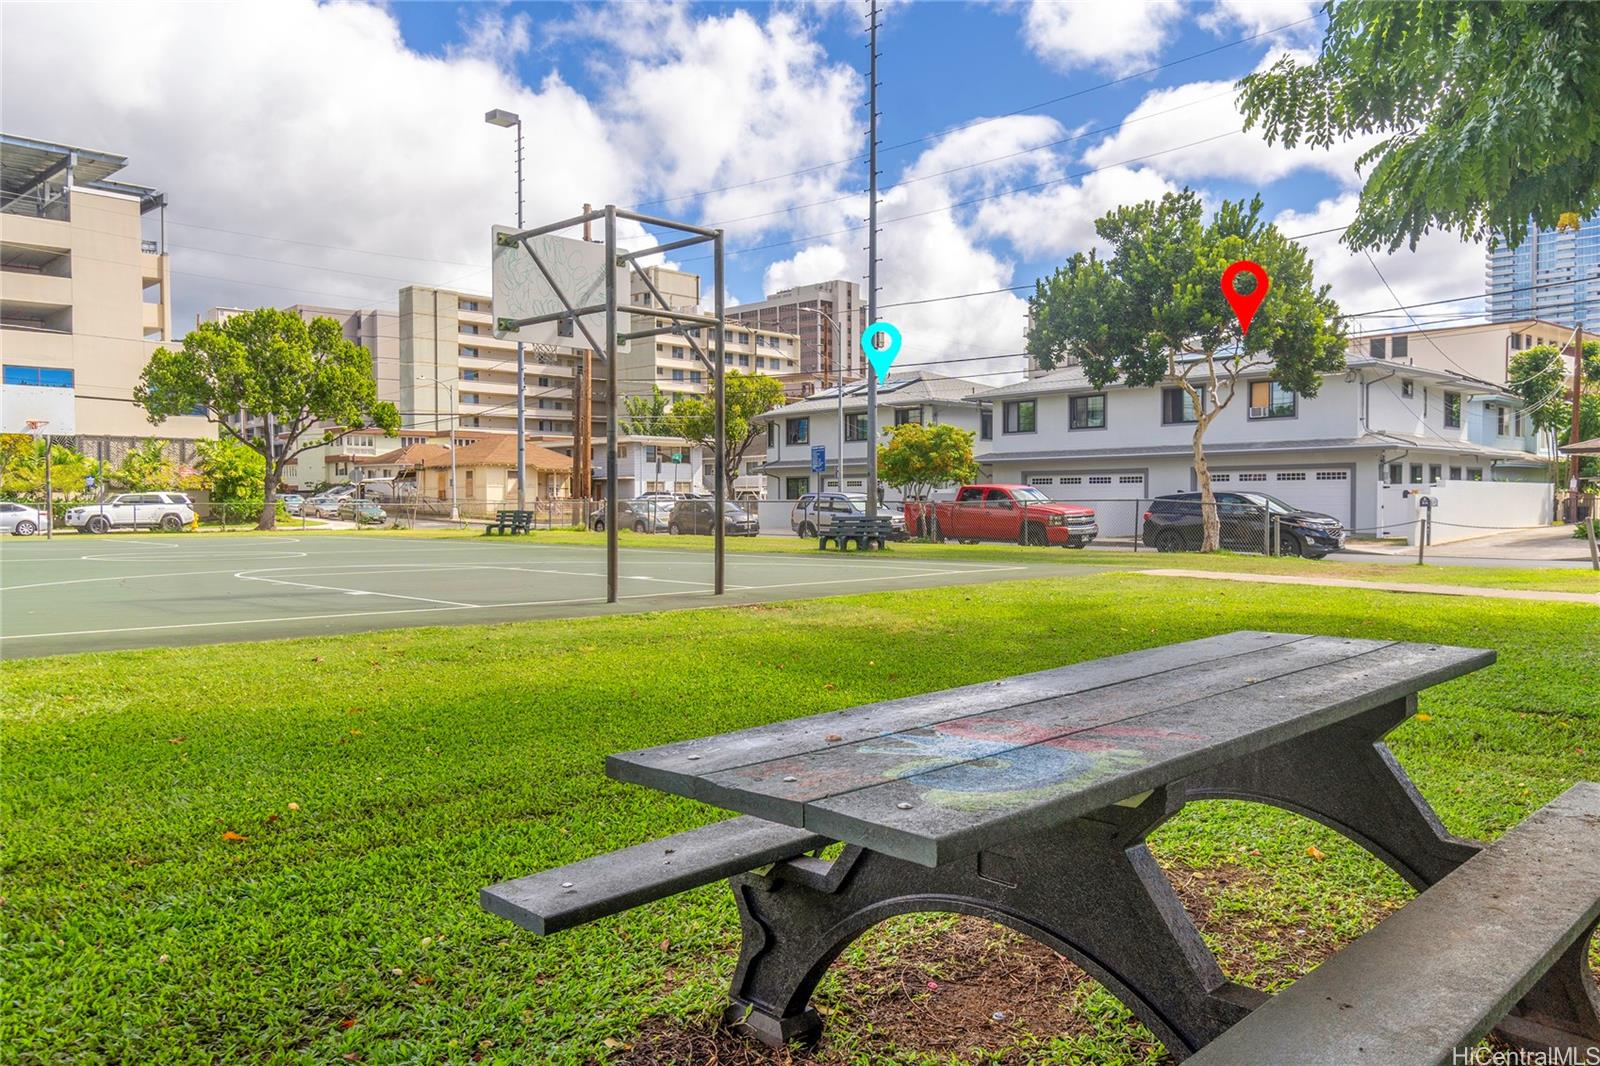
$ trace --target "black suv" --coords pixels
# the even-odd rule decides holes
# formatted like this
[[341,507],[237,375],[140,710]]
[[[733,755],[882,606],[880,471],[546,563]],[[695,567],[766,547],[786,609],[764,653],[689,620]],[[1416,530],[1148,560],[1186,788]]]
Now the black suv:
[[[1221,548],[1249,552],[1264,552],[1271,514],[1278,520],[1280,553],[1318,559],[1343,547],[1347,533],[1338,521],[1329,515],[1305,511],[1264,493],[1246,492],[1215,493],[1221,530]],[[1143,542],[1162,552],[1198,550],[1202,540],[1201,495],[1198,491],[1157,497],[1143,516]]]

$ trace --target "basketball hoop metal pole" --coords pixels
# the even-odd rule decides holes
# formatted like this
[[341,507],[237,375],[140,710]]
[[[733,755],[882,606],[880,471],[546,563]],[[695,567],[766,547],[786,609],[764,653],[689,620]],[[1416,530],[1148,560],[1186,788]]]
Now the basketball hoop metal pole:
[[725,342],[724,241],[722,230],[718,230],[713,240],[714,254],[714,304],[717,323],[714,370],[714,511],[713,521],[714,539],[714,595],[724,594],[726,477]]
[[51,442],[49,436],[45,434],[43,438],[45,446],[45,508],[44,521],[47,540],[53,540],[53,498],[52,485]]
[[607,475],[605,509],[606,517],[607,603],[617,603],[619,573],[617,511],[618,467],[617,463],[618,407],[616,360],[618,299],[614,266],[617,261],[617,209],[613,204],[604,208],[605,274],[605,344],[607,395]]

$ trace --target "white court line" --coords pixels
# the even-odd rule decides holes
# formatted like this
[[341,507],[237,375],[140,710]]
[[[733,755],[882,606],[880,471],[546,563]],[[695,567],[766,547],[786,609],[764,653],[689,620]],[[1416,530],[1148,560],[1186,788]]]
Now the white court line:
[[391,593],[371,590],[353,589],[256,576],[249,571],[240,571],[232,575],[238,579],[279,585],[292,586],[316,590],[338,592],[353,595],[368,595],[444,605],[459,608],[478,608],[483,605],[426,597]]
[[[190,628],[241,625],[266,625],[298,621],[310,621],[420,613],[440,613],[466,609],[491,610],[506,610],[521,607],[545,607],[605,603],[602,597],[585,597],[563,600],[537,600],[475,606],[448,606],[417,608],[404,608],[388,611],[347,612],[143,626],[124,627],[28,634],[0,634],[0,642],[9,641],[122,633],[163,631]],[[931,571],[923,575],[887,575],[863,579],[843,579],[821,582],[796,582],[746,587],[747,592],[778,588],[803,587],[825,584],[852,583],[857,580],[880,581],[900,580],[915,576],[939,576],[976,572],[969,570],[955,571]],[[697,590],[681,590],[676,592],[646,593],[620,596],[618,600],[639,599],[655,599],[678,596],[706,594]],[[1023,566],[985,567],[986,571],[1006,571],[1027,570]],[[717,607],[725,604],[712,602],[705,607]]]

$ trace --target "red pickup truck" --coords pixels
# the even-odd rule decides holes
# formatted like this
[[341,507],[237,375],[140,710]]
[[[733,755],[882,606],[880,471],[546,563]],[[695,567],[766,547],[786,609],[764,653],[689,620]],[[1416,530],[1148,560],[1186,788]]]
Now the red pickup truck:
[[1099,534],[1094,509],[1050,500],[1035,487],[1020,485],[994,484],[962,486],[952,501],[906,503],[904,512],[907,530],[921,530],[925,515],[937,540],[955,539],[967,543],[982,541],[1002,541],[1039,546],[1056,545],[1073,548],[1085,548]]

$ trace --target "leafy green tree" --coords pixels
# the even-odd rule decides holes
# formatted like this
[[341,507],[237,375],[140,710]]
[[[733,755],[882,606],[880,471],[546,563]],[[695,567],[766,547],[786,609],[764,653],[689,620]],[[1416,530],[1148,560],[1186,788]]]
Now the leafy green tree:
[[[8,494],[27,495],[42,494],[44,490],[46,439],[27,434],[6,434],[0,437],[0,490]],[[50,444],[51,486],[54,495],[77,495],[86,492],[88,477],[94,473],[95,462],[64,445]]]
[[1600,205],[1600,80],[1594,69],[1600,50],[1600,4],[1545,0],[1526,2],[1343,0],[1327,5],[1328,21],[1319,56],[1309,65],[1288,57],[1239,83],[1247,128],[1259,125],[1270,143],[1326,147],[1337,141],[1374,134],[1383,138],[1359,160],[1367,175],[1354,222],[1342,238],[1353,249],[1395,249],[1437,226],[1469,239],[1487,236],[1520,244],[1531,220],[1548,229],[1565,213],[1592,214]]
[[932,535],[928,498],[935,490],[948,486],[972,482],[979,476],[979,467],[973,456],[974,434],[946,422],[926,426],[913,422],[884,428],[884,433],[889,439],[878,449],[878,477],[884,484],[899,489],[904,496],[920,500],[918,531],[923,536]]
[[[143,371],[134,395],[153,423],[200,409],[228,435],[260,453],[264,459],[263,504],[258,529],[275,528],[277,491],[285,464],[302,452],[371,425],[393,435],[401,421],[393,403],[378,400],[371,355],[365,348],[346,339],[335,319],[319,317],[308,323],[292,311],[263,308],[230,317],[225,323],[204,323],[186,335],[180,351],[158,348]],[[221,418],[239,410],[272,419],[274,443],[265,434],[244,436]]]
[[[1096,389],[1117,382],[1144,388],[1167,382],[1184,390],[1194,413],[1193,456],[1203,503],[1203,552],[1219,547],[1220,529],[1203,444],[1207,429],[1252,378],[1269,377],[1304,397],[1315,397],[1323,374],[1344,369],[1347,340],[1346,328],[1327,286],[1316,287],[1307,251],[1261,220],[1262,200],[1223,202],[1209,223],[1202,218],[1202,203],[1192,191],[1117,209],[1096,221],[1096,231],[1111,251],[1108,259],[1077,253],[1048,280],[1039,280],[1032,301],[1028,351],[1047,369],[1068,360],[1078,364]],[[1221,275],[1230,264],[1245,258],[1265,268],[1271,285],[1245,334],[1221,291]],[[1236,292],[1253,292],[1254,278],[1242,274],[1235,282]]]
[[120,491],[137,492],[173,488],[177,486],[178,476],[177,465],[165,456],[166,441],[151,439],[129,448],[121,463],[107,473],[107,481]]
[[632,435],[653,436],[666,436],[673,435],[669,413],[669,402],[658,386],[652,385],[651,395],[636,395],[624,397],[624,416],[621,420],[622,431]]
[[235,439],[222,439],[197,442],[197,463],[202,487],[208,491],[213,506],[227,515],[240,521],[257,520],[264,504],[265,457],[255,449]]
[[[746,452],[764,431],[764,426],[753,422],[758,416],[779,406],[785,400],[782,384],[771,376],[727,371],[725,375],[727,451],[721,458],[729,484],[737,476]],[[708,394],[703,396],[686,396],[677,400],[670,409],[668,421],[672,428],[671,434],[702,445],[710,452],[715,449],[715,397]]]
[[[1540,345],[1525,350],[1512,357],[1508,373],[1508,388],[1524,401],[1525,415],[1536,429],[1552,433],[1558,445],[1570,444],[1572,418],[1571,373],[1554,345]],[[1584,345],[1584,394],[1580,419],[1581,440],[1600,438],[1600,339],[1586,341]],[[1585,458],[1580,461],[1580,472],[1585,478],[1600,473],[1600,459]],[[1565,484],[1566,478],[1558,475],[1557,482]]]

